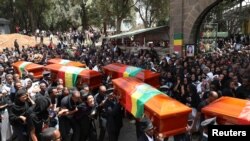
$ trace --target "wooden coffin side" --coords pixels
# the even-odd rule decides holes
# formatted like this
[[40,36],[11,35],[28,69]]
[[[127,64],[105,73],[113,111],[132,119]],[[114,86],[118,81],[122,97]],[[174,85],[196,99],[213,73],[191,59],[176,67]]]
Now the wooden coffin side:
[[167,137],[176,135],[187,132],[186,131],[187,124],[188,118],[188,114],[184,113],[176,115],[174,115],[171,117],[167,117],[163,119],[159,119],[158,116],[154,115],[151,111],[146,108],[145,107],[145,112],[144,112],[146,116],[152,120],[153,124],[156,128],[155,130],[156,134],[160,134],[159,133],[163,134],[164,137]]
[[53,58],[55,59],[50,59],[46,62],[49,64],[59,64],[59,63],[61,59],[59,58]]
[[[50,64],[46,66],[45,65],[44,70],[50,71],[51,73],[51,78],[52,82],[56,82],[57,81],[59,69],[60,69],[62,65],[58,64]],[[65,86],[65,81],[64,84]]]
[[[38,79],[42,78],[42,74],[44,69],[44,66],[42,65],[40,65],[33,63],[29,64],[24,68],[29,72],[32,72],[33,73],[35,78]],[[19,70],[19,66],[24,62],[26,61],[19,61],[17,62],[12,65],[16,73],[17,72],[20,76],[21,74],[21,72]]]
[[120,102],[124,108],[127,102],[127,96],[125,95],[129,95],[132,94],[135,89],[135,88],[138,84],[142,83],[142,82],[135,78],[116,78],[118,79],[113,79],[112,81],[114,88],[114,92],[119,98],[120,96]]
[[160,75],[161,74],[157,73],[147,70],[143,70],[137,74],[136,77],[137,78],[140,80],[144,81],[143,82],[148,84],[156,88],[159,88],[160,86]]
[[112,63],[114,64],[110,64],[103,67],[104,73],[107,75],[111,76],[112,79],[115,79],[120,77],[124,75],[122,74],[124,69],[128,66],[127,65],[116,63]]
[[44,66],[36,64],[32,64],[34,63],[27,65],[26,68],[28,72],[32,72],[33,73],[35,78],[38,79],[42,78],[44,76],[42,74],[44,70]]
[[21,73],[18,68],[24,61],[19,61],[12,64],[12,65],[14,69],[15,73],[16,71],[21,77]]
[[78,79],[82,79],[81,80],[78,84],[78,86],[80,82],[81,84],[79,85],[82,85],[84,83],[88,84],[91,89],[92,89],[96,88],[100,86],[102,82],[102,77],[101,73],[97,72],[98,71],[89,70],[85,70],[83,71],[79,74]]
[[[247,116],[247,113],[249,113],[249,107],[248,109],[250,103],[249,101],[235,98],[229,97],[222,97],[211,103],[202,109],[202,113],[204,113],[207,118],[213,117],[217,117],[218,120],[216,121],[220,124],[244,124],[250,125],[250,120],[246,120],[249,118],[243,116]],[[243,120],[244,118],[244,122],[240,122]]]
[[175,100],[163,94],[159,94],[161,95],[157,95],[152,98],[146,103],[145,104],[145,114],[153,120],[154,125],[156,125],[157,129],[155,130],[159,133],[162,133],[165,137],[175,135],[186,132],[186,128],[188,123],[188,116],[190,112],[191,114],[191,108],[190,108]]

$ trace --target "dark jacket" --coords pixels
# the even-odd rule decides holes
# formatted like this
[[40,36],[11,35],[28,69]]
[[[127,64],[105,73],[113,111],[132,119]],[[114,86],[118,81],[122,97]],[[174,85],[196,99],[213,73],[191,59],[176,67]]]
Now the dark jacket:
[[110,132],[114,133],[118,131],[120,131],[120,130],[123,125],[122,118],[122,114],[121,105],[118,103],[114,101],[107,100],[106,104],[105,102],[105,107],[107,122],[107,131]]
[[[145,133],[143,134],[139,137],[138,141],[149,141]],[[154,137],[154,141],[157,141],[155,139]]]
[[23,123],[21,119],[20,120],[19,116],[25,116],[26,118],[27,114],[27,113],[29,109],[29,103],[27,102],[23,102],[25,103],[18,101],[20,100],[16,100],[14,104],[15,105],[10,106],[8,110],[9,114],[9,120],[11,125],[15,126],[19,126],[23,125]]

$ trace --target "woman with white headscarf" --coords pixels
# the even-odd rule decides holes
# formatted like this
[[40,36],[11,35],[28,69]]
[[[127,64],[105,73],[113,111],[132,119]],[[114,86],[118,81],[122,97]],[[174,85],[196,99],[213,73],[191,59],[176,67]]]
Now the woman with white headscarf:
[[36,93],[34,91],[35,82],[34,84],[33,82],[30,78],[26,78],[25,81],[25,86],[24,86],[26,89],[32,100],[35,100],[35,97]]

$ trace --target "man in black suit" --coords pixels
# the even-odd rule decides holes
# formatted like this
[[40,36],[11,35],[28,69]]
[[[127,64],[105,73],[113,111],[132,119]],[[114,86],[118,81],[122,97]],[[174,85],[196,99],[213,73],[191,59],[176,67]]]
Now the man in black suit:
[[43,83],[45,83],[47,88],[51,86],[51,82],[50,81],[51,77],[51,73],[48,71],[44,71],[43,74],[43,78],[40,82],[40,84]]
[[141,127],[144,132],[139,138],[138,141],[156,141],[155,137],[154,136],[154,127],[151,121],[147,118],[143,119],[141,121]]

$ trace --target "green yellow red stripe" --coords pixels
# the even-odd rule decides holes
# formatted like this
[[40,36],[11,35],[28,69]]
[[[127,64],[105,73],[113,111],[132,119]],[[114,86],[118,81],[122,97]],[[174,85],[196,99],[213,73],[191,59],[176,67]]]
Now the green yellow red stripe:
[[[147,84],[142,83],[142,84],[137,85],[134,92],[130,95],[131,97],[131,102],[132,106],[128,105],[127,106],[132,108],[129,110],[132,114],[133,115],[137,118],[139,118],[143,116],[144,110],[144,106],[146,102],[155,96],[159,94],[163,94],[160,91]],[[127,107],[126,109],[128,109]]]
[[23,76],[25,71],[25,67],[30,64],[32,63],[30,62],[23,62],[19,65],[18,69],[19,67],[19,71],[22,78]]

